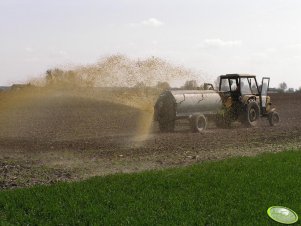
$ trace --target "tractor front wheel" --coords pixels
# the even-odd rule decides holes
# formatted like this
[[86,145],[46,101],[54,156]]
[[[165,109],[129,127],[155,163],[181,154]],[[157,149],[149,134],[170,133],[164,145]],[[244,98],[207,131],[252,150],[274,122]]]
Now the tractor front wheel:
[[274,111],[268,114],[268,119],[270,126],[275,126],[279,123],[280,119],[279,114],[276,112]]

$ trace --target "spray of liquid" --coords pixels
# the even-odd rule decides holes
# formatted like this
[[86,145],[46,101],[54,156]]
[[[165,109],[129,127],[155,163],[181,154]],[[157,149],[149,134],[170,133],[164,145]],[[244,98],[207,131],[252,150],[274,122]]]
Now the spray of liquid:
[[[75,67],[71,70],[56,69],[48,70],[41,80],[31,81],[31,85],[13,88],[10,92],[0,93],[0,125],[5,129],[2,135],[6,133],[10,136],[22,136],[22,134],[28,134],[28,130],[38,131],[33,134],[39,134],[39,126],[48,126],[50,122],[43,124],[35,124],[35,117],[44,117],[49,114],[48,120],[55,114],[51,112],[51,107],[48,108],[46,113],[45,107],[48,101],[55,104],[54,97],[57,101],[61,97],[73,97],[91,100],[110,102],[112,104],[125,105],[140,111],[140,116],[137,120],[136,132],[137,136],[148,134],[151,125],[153,113],[153,105],[158,95],[171,84],[177,81],[190,80],[199,80],[200,78],[190,70],[177,66],[175,66],[161,59],[153,57],[141,60],[136,60],[120,55],[116,55],[104,58],[95,64]],[[38,112],[40,108],[35,108],[36,112],[30,112],[30,106],[36,105],[38,102],[43,102],[39,106],[45,112],[43,116]],[[70,131],[75,131],[76,123],[72,124],[68,124]],[[27,109],[27,113],[22,114],[23,108]],[[74,134],[75,138],[78,135]]]

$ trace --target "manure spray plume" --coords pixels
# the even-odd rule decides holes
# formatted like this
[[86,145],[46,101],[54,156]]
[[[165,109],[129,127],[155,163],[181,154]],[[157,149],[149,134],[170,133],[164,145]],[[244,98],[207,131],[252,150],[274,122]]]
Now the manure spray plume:
[[[5,117],[9,117],[10,110],[22,106],[28,105],[27,108],[39,101],[47,104],[47,101],[54,103],[49,97],[54,97],[57,102],[62,97],[71,96],[75,98],[83,98],[91,100],[109,102],[113,104],[125,105],[141,111],[140,117],[136,119],[136,135],[143,135],[148,134],[152,120],[154,102],[159,94],[170,85],[179,83],[179,81],[194,80],[200,81],[200,78],[190,70],[177,66],[175,66],[159,58],[151,57],[152,58],[134,60],[122,55],[115,55],[104,58],[95,64],[75,67],[71,70],[54,69],[48,70],[42,80],[36,80],[31,82],[31,86],[28,86],[21,90],[11,91],[5,94],[0,93],[0,97],[4,100],[0,104],[0,123],[3,124]],[[18,123],[31,125],[35,122],[28,122],[34,119],[22,118],[22,114],[18,114]],[[77,123],[72,124],[68,124],[70,131],[76,131]],[[32,128],[26,125],[24,128],[39,130],[42,128]],[[78,134],[73,134],[75,139]],[[41,126],[37,124],[33,127]],[[47,111],[51,111],[50,107]],[[36,111],[35,114],[40,115]]]
[[75,71],[79,74],[82,75],[86,78],[90,78],[89,81],[93,81],[93,86],[98,87],[132,87],[125,92],[121,93],[115,93],[108,98],[109,101],[125,104],[143,111],[143,113],[138,124],[137,134],[141,135],[148,134],[152,120],[154,102],[159,94],[171,84],[183,80],[198,80],[199,78],[192,71],[179,66],[175,66],[159,58],[152,57],[142,60],[134,60],[121,55],[115,55],[101,60],[97,64],[79,68]]

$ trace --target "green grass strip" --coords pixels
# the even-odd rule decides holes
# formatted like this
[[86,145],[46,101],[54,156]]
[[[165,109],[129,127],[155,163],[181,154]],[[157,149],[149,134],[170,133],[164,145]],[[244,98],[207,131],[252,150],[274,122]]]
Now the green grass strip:
[[274,205],[288,206],[301,216],[301,151],[289,151],[275,154],[266,154],[255,157],[236,158],[217,162],[210,162],[183,168],[160,171],[153,171],[134,174],[116,175],[104,177],[96,177],[85,181],[74,183],[61,183],[51,186],[38,186],[28,189],[23,189],[0,192],[0,225],[244,225],[278,225],[266,215],[267,208]]

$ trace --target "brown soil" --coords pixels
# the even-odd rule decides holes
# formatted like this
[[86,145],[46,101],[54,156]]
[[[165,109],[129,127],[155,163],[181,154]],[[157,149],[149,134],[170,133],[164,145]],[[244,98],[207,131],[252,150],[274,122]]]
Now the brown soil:
[[297,148],[301,148],[301,94],[272,94],[271,98],[281,117],[281,123],[275,127],[270,127],[266,119],[262,119],[260,125],[256,128],[244,128],[239,125],[235,125],[230,129],[217,129],[213,124],[203,133],[199,134],[191,133],[186,122],[179,121],[175,133],[159,133],[157,123],[152,123],[148,134],[141,133],[141,128],[148,128],[148,122],[153,113],[124,105],[110,102],[95,98],[73,95],[67,92],[57,92],[50,95],[21,95],[13,98],[0,94],[0,162],[0,188],[22,187],[37,184],[49,184],[57,181],[76,180],[98,175],[104,175],[122,172],[134,172],[138,171],[188,165],[198,162],[223,159],[234,156],[252,156],[264,152],[274,152]]

